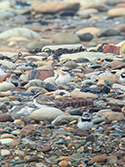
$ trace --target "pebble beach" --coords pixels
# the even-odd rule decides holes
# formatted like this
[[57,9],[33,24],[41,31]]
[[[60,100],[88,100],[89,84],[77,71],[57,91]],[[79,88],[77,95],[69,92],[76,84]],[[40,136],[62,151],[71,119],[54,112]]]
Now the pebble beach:
[[[0,0],[0,166],[3,167],[95,167],[125,167],[125,0],[63,0],[62,1],[56,0],[30,0],[26,1],[22,0]],[[93,125],[89,130],[78,129],[78,121],[86,111],[90,114]],[[38,91],[42,94],[39,97]]]

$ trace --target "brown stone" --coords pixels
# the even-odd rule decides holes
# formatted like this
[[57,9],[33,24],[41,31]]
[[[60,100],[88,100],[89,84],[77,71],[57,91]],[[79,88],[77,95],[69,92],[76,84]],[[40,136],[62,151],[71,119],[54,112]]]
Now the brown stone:
[[114,29],[118,30],[122,32],[125,32],[125,24],[121,24],[123,25],[120,25],[114,28]]
[[28,126],[25,126],[20,132],[21,137],[22,135],[26,136],[31,135],[35,135],[36,134],[36,130],[35,126],[31,125],[26,125]]
[[13,117],[12,119],[11,115],[7,114],[0,114],[0,122],[7,122],[8,121],[13,122]]
[[116,17],[121,16],[125,16],[125,8],[124,7],[120,7],[118,8],[114,8],[109,10],[107,13],[109,17]]
[[16,139],[14,140],[7,145],[11,146],[16,146],[20,144],[20,141]]
[[78,3],[71,3],[59,1],[50,1],[42,3],[43,2],[37,1],[33,1],[31,4],[31,9],[34,15],[35,14],[41,13],[44,14],[54,14],[60,12],[64,10],[66,11],[71,10],[75,12],[77,12],[79,10],[80,4]]
[[81,78],[84,78],[86,76],[82,73],[75,73],[75,76],[77,76]]
[[38,69],[30,71],[26,73],[26,78],[27,80],[38,79],[42,80],[42,81],[47,78],[50,77],[54,76],[54,73],[52,69],[51,68],[49,69]]
[[68,165],[67,161],[63,160],[58,163],[60,167],[67,167]]
[[110,63],[110,67],[113,69],[120,69],[124,67],[125,67],[125,63],[122,62],[117,60],[115,60]]
[[40,151],[44,152],[47,152],[51,150],[51,146],[49,144],[47,145],[38,145],[36,148],[36,150],[42,152]]
[[82,136],[80,137],[84,136],[88,136],[88,132],[80,129],[78,129],[75,131],[75,135]]
[[91,162],[98,162],[96,163],[104,162],[106,159],[106,155],[104,154],[100,155],[97,155],[92,158],[91,157]]

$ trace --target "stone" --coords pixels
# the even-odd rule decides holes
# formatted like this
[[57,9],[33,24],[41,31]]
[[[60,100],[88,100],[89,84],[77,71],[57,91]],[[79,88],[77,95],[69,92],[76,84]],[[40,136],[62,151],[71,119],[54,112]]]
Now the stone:
[[125,32],[125,24],[124,24],[117,26],[113,29],[118,30],[121,32]]
[[26,75],[27,80],[39,79],[43,81],[47,78],[50,77],[54,76],[54,73],[52,69],[34,69],[32,70],[28,73]]
[[0,39],[7,39],[11,37],[23,37],[29,39],[36,39],[34,38],[39,39],[40,39],[40,35],[33,31],[27,28],[23,28],[19,27],[20,28],[13,28],[5,31],[1,33],[0,34]]
[[20,143],[20,141],[16,139],[15,139],[9,143],[7,144],[10,146],[18,146]]
[[87,27],[85,28],[84,28],[80,30],[76,31],[76,34],[91,33],[93,35],[97,35],[99,33],[100,29],[99,28],[91,27]]
[[98,12],[99,11],[93,8],[92,8],[90,9],[79,10],[77,13],[83,18],[83,16],[85,16],[89,15],[90,16],[92,14],[97,14]]
[[106,155],[104,154],[100,155],[97,155],[91,158],[91,162],[95,162],[100,163],[105,161],[106,159]]
[[90,41],[95,37],[90,33],[85,33],[81,34],[77,34],[77,35],[80,39],[82,41]]
[[120,121],[124,120],[124,116],[123,113],[115,112],[105,112],[102,116],[103,119],[106,119],[110,121],[114,121],[115,120]]
[[12,142],[14,140],[10,138],[5,138],[7,139],[0,139],[0,143],[4,144],[8,144]]
[[11,2],[7,1],[3,1],[1,2],[0,3],[0,10],[7,9],[9,9],[11,6],[12,5]]
[[59,116],[52,121],[53,126],[54,125],[59,123],[64,120],[68,122],[75,121],[73,120],[78,120],[79,116],[71,115],[61,115]]
[[113,69],[120,69],[125,67],[125,63],[121,61],[115,60],[110,63],[110,67]]
[[120,51],[120,55],[124,55],[125,53],[125,41],[121,44]]
[[65,44],[63,45],[48,45],[43,47],[42,50],[44,51],[48,49],[55,50],[57,50],[61,48],[64,49],[70,49],[68,50],[73,49],[81,48],[81,47],[85,49],[84,45],[80,44]]
[[100,30],[97,36],[100,38],[101,37],[114,36],[120,36],[121,34],[122,33],[118,30],[112,29],[107,29],[105,30]]
[[39,41],[37,40],[38,41],[33,41],[27,44],[27,49],[30,50],[37,49],[35,48],[41,49],[44,47],[42,46],[50,45],[53,43],[48,39],[40,39]]
[[67,61],[65,64],[64,62],[64,66],[68,67],[69,69],[73,69],[77,67],[78,65],[78,64],[71,60]]
[[114,8],[109,10],[107,13],[109,17],[116,17],[125,16],[125,8],[120,7],[118,8]]
[[38,14],[36,13],[40,14],[38,13],[47,14],[54,14],[64,10],[65,11],[71,10],[75,12],[77,12],[79,8],[80,4],[78,3],[71,3],[60,1],[54,1],[56,2],[52,1],[46,2],[43,3],[39,1],[35,2],[37,1],[33,1],[31,4],[31,9],[33,13]]
[[41,88],[42,87],[49,91],[54,91],[58,89],[58,87],[50,83],[43,81],[42,81],[38,79],[34,80],[36,79],[32,80],[26,85],[24,86],[27,88],[32,86],[36,86]]
[[96,94],[92,93],[80,92],[82,91],[76,89],[74,90],[70,93],[70,96],[73,98],[78,98],[76,97],[83,98],[97,98],[98,96]]
[[0,114],[0,122],[7,122],[8,121],[13,122],[13,119],[10,114]]
[[41,108],[37,110],[36,110],[29,115],[28,117],[31,119],[42,121],[52,121],[53,120],[60,115],[64,114],[63,113],[60,109],[52,107],[43,107]]
[[82,137],[85,136],[88,136],[88,132],[80,129],[76,129],[74,133],[76,133],[74,134]]
[[53,40],[55,44],[61,45],[64,44],[75,44],[80,43],[80,39],[77,37],[78,36],[67,32],[61,32],[59,33],[58,33],[53,36]]
[[120,53],[120,47],[119,46],[109,45],[111,44],[107,44],[105,45],[104,45],[103,49],[103,53],[113,53],[119,55]]
[[13,18],[15,15],[13,11],[9,9],[5,9],[7,10],[1,10],[0,13],[0,18],[1,20]]
[[25,136],[32,135],[32,136],[36,134],[36,129],[34,125],[26,125],[22,130],[21,128],[20,134],[21,136]]
[[6,149],[1,149],[1,155],[2,157],[7,156],[11,155],[10,154],[10,151]]
[[2,134],[1,137],[1,139],[8,138],[13,138],[11,139],[15,138],[15,136],[11,134]]

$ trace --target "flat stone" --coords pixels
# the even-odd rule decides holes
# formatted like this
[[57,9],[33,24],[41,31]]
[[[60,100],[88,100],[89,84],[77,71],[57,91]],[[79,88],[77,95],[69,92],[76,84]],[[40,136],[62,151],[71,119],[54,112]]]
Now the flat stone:
[[5,31],[0,34],[0,39],[7,39],[11,37],[24,37],[28,39],[35,39],[33,38],[39,39],[40,37],[37,33],[27,28],[23,28],[19,27],[20,28],[16,28],[10,29]]
[[64,32],[59,32],[61,33],[56,33],[58,34],[54,35],[53,39],[55,44],[60,44],[58,45],[65,44],[75,44],[80,43],[80,39],[77,37],[78,36],[70,33]]
[[36,134],[36,129],[34,125],[26,125],[22,130],[21,128],[20,135],[22,136],[25,135],[23,136],[34,135]]
[[9,156],[10,155],[10,151],[6,149],[1,149],[1,156],[5,157],[3,156]]
[[71,10],[75,12],[78,11],[80,4],[78,3],[71,3],[59,1],[55,2],[57,1],[53,2],[55,1],[45,2],[43,3],[39,1],[37,2],[33,2],[31,3],[31,7],[32,13],[33,11],[36,15],[36,13],[49,14],[54,14],[61,11],[65,10],[66,11]]
[[88,132],[80,129],[78,129],[75,131],[75,135],[82,136],[80,137],[84,136],[88,136]]
[[91,158],[91,162],[99,162],[97,163],[104,162],[106,159],[106,155],[104,154],[100,155],[97,155]]
[[109,10],[107,13],[109,17],[114,17],[125,16],[125,9],[124,11],[125,8],[121,8],[123,7],[119,8],[121,7],[117,8],[114,8]]
[[10,138],[5,138],[7,139],[0,139],[0,142],[3,144],[8,144],[12,142],[14,140]]
[[91,33],[93,35],[97,35],[99,33],[100,29],[98,28],[92,27],[89,27],[76,31],[76,34]]
[[70,93],[71,97],[75,98],[79,97],[80,98],[89,98],[87,97],[91,98],[95,98],[99,97],[95,94],[91,93],[82,92],[78,90],[74,90]]
[[34,111],[35,112],[33,112],[28,116],[29,118],[41,121],[47,120],[45,121],[52,121],[53,120],[60,115],[64,114],[63,113],[60,109],[52,107],[43,107],[39,109]]
[[105,112],[102,116],[103,119],[108,119],[110,121],[114,121],[115,120],[120,121],[124,120],[124,116],[123,113],[115,112]]

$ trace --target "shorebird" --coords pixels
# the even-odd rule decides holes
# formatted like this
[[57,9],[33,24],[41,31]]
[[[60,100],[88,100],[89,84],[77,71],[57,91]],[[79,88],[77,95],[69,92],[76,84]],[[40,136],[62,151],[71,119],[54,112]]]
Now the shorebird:
[[58,71],[55,71],[55,76],[53,77],[49,77],[44,80],[44,81],[49,82],[57,86],[63,86],[70,81],[71,77],[69,71],[70,70],[66,67],[61,67],[56,70]]
[[121,74],[119,79],[121,83],[125,83],[125,72],[124,70]]
[[48,96],[43,94],[42,92],[38,92],[34,97],[33,101],[35,106],[39,108],[44,107],[52,106],[56,106],[56,103],[54,103],[52,98]]
[[71,77],[69,73],[69,69],[66,67],[62,67],[58,69],[58,72],[54,80],[56,84],[56,85],[60,86],[64,85],[70,81]]
[[91,129],[93,126],[93,122],[92,122],[90,114],[87,112],[83,113],[83,114],[78,120],[77,127],[82,130],[87,130],[85,131],[90,130],[91,130]]

